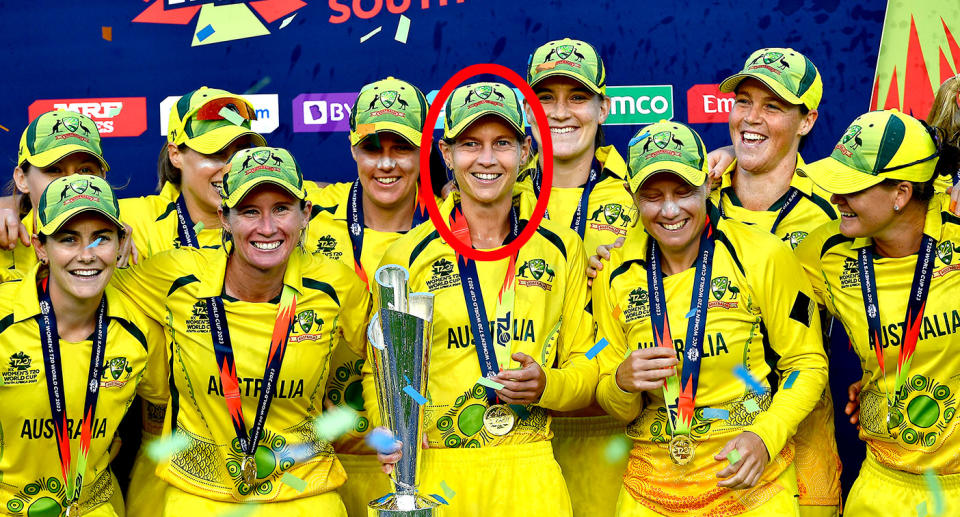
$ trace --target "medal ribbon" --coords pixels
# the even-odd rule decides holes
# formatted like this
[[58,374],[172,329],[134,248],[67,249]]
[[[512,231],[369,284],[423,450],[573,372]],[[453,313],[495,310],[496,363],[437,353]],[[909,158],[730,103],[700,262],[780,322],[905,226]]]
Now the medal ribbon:
[[248,456],[253,456],[260,438],[276,387],[293,322],[296,306],[296,291],[288,285],[284,285],[271,338],[271,343],[254,421],[249,437],[244,419],[234,355],[222,298],[218,296],[206,299],[210,330],[225,400],[241,450]]
[[874,347],[883,381],[883,386],[889,407],[895,406],[901,395],[901,391],[906,381],[919,336],[926,301],[932,277],[936,246],[935,240],[924,233],[921,243],[904,320],[904,334],[898,356],[894,396],[891,400],[886,381],[886,373],[881,340],[882,325],[880,317],[873,260],[873,246],[865,246],[859,250],[858,270],[861,283],[861,288],[868,325],[868,336],[870,345]]
[[[467,310],[470,320],[477,353],[482,375],[488,377],[495,375],[511,365],[511,356],[513,333],[513,314],[515,294],[515,268],[517,253],[510,256],[506,274],[499,292],[496,313],[497,337],[495,341],[491,336],[491,327],[486,318],[486,311],[475,261],[457,253],[457,265]],[[472,247],[468,225],[458,203],[454,207],[449,220],[450,227],[455,236]],[[520,233],[518,211],[513,207],[510,219],[510,232],[504,244],[508,243],[516,238]],[[489,405],[497,404],[498,397],[492,388],[485,388]]]
[[[595,166],[591,168],[587,182],[584,184],[577,210],[576,211],[571,222],[570,228],[577,232],[581,239],[584,237],[586,224],[589,197],[599,180],[599,174],[597,173],[596,160],[594,160]],[[540,197],[542,179],[540,167],[538,161],[533,177],[533,186],[536,197]],[[545,216],[549,217],[545,211]]]
[[[801,198],[802,194],[799,190],[791,186],[787,192],[787,196],[783,204],[779,210],[772,227],[769,232],[775,234],[779,225],[797,204]],[[720,217],[727,218],[723,206],[722,191],[721,193],[721,197],[718,208],[719,208]]]
[[[691,303],[695,310],[688,323],[680,380],[676,374],[665,379],[663,390],[664,398],[669,410],[676,409],[677,417],[670,410],[671,424],[675,434],[689,434],[695,408],[695,401],[700,371],[700,360],[703,355],[703,341],[705,333],[714,246],[713,229],[708,219],[705,229],[701,232]],[[652,236],[648,236],[647,266],[650,312],[654,341],[656,345],[674,350],[673,342],[670,331],[663,282],[662,268],[657,243]]]
[[188,247],[199,248],[198,240],[183,197],[182,195],[176,200],[176,211],[178,222],[178,236],[181,247]]
[[66,502],[68,506],[79,500],[88,458],[105,352],[107,327],[106,314],[107,306],[106,295],[102,296],[96,315],[96,327],[92,348],[87,382],[84,386],[85,396],[80,438],[80,446],[75,474],[71,472],[72,463],[65,397],[66,387],[63,382],[58,331],[48,287],[49,277],[38,282],[38,291],[41,313],[38,319],[40,337],[43,344],[43,350],[47,390],[62,473],[66,487]]

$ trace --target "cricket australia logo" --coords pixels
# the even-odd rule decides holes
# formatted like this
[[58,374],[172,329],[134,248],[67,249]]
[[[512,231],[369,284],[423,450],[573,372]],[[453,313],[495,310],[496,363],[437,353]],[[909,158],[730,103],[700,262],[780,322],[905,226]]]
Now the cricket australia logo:
[[[543,259],[537,259],[525,261],[517,270],[518,284],[522,286],[535,286],[547,291],[553,290],[551,283],[554,279],[555,273],[548,263]],[[541,279],[546,275],[545,280]]]
[[18,351],[10,356],[8,369],[2,372],[2,380],[5,385],[15,385],[36,383],[40,372],[40,368],[30,368],[32,363],[31,357],[22,351]]
[[293,328],[288,341],[294,343],[304,341],[318,341],[322,336],[320,331],[324,323],[323,319],[317,316],[315,311],[311,309],[302,311],[297,314],[293,323]]
[[[77,179],[67,184],[61,192],[59,201],[66,205],[70,204],[80,198],[90,200],[96,202],[100,200],[99,195],[103,193],[100,188],[92,184],[89,179]],[[90,194],[86,194],[89,189]]]
[[537,68],[537,72],[554,68],[559,64],[563,64],[571,67],[580,68],[585,57],[577,48],[580,44],[563,44],[550,49],[543,61]]
[[847,157],[852,157],[854,151],[862,146],[862,142],[860,135],[862,131],[862,127],[856,124],[850,126],[842,138],[840,142],[836,145],[835,149]]
[[107,360],[102,369],[101,380],[100,386],[103,388],[122,387],[128,382],[133,370],[127,358],[123,356],[119,356]]
[[785,60],[785,56],[779,52],[765,52],[752,60],[747,68],[750,70],[761,68],[766,69],[778,75],[790,67],[789,63]]
[[318,239],[315,250],[313,254],[321,253],[327,257],[334,260],[339,260],[343,253],[335,250],[338,242],[333,236],[328,234],[323,236]]
[[[504,106],[505,96],[494,87],[491,85],[481,85],[470,90],[461,106],[465,106],[469,104],[471,108],[483,103],[488,103],[497,106]],[[492,95],[497,100],[489,100]],[[475,103],[475,97],[477,98]],[[469,103],[474,102],[474,104]]]
[[[618,203],[609,203],[600,206],[593,212],[589,219],[591,222],[590,228],[595,230],[608,231],[620,235],[626,235],[626,228],[633,219],[628,213],[628,210]],[[599,219],[602,215],[603,220]]]
[[[641,152],[647,159],[663,154],[679,157],[684,144],[681,140],[675,137],[671,131],[662,131],[655,134],[647,140]],[[672,149],[667,147],[672,145]],[[653,149],[650,145],[653,144]]]
[[[708,308],[719,307],[726,309],[730,309],[738,307],[738,302],[736,300],[740,292],[739,288],[731,283],[727,276],[722,276],[711,280],[711,293],[715,300],[708,301]],[[728,301],[723,301],[724,297],[729,293]]]
[[[81,140],[89,143],[89,139],[75,132],[79,129],[83,131],[86,135],[90,135],[90,130],[86,127],[78,117],[63,117],[56,121],[48,136],[56,134],[55,140],[59,140],[73,137]],[[57,134],[65,131],[65,134]]]
[[627,308],[624,312],[625,321],[629,323],[635,320],[643,318],[648,318],[650,314],[650,308],[648,292],[642,288],[638,287],[629,292],[628,299]]
[[[395,90],[390,90],[376,93],[364,113],[369,112],[375,109],[378,101],[383,108],[371,114],[371,116],[379,116],[385,114],[390,114],[399,117],[404,117],[404,113],[409,105],[401,96],[399,92]],[[396,105],[396,109],[392,108]]]
[[[264,169],[274,171],[279,171],[279,167],[283,165],[283,160],[268,149],[264,149],[247,154],[240,168],[245,171],[245,176]],[[255,164],[248,171],[247,169],[251,164],[251,160]],[[274,166],[267,165],[270,161]]]
[[954,252],[960,253],[960,249],[951,241],[947,240],[939,244],[936,249],[937,258],[946,266],[933,272],[932,277],[936,278],[957,270],[960,269],[960,263],[951,265]]
[[792,249],[796,249],[796,248],[807,236],[809,232],[801,231],[794,231],[785,235],[782,240],[788,242]]
[[432,264],[431,268],[432,276],[426,282],[429,291],[432,292],[442,289],[455,286],[459,286],[461,282],[460,275],[454,273],[454,264],[445,258],[441,258]]

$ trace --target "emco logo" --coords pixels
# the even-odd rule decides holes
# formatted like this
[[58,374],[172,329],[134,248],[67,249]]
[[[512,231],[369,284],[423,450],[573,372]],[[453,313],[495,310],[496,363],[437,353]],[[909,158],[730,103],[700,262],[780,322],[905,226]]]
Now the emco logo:
[[30,120],[48,111],[62,109],[80,113],[91,118],[96,124],[101,137],[134,137],[143,134],[147,128],[146,111],[146,97],[127,97],[125,98],[96,98],[36,100],[28,108],[28,115]]
[[733,107],[735,100],[735,93],[720,93],[718,84],[698,84],[691,87],[687,92],[688,123],[728,123],[729,114]]
[[[247,94],[242,96],[250,101],[254,107],[258,119],[251,122],[251,128],[254,132],[262,134],[273,133],[279,126],[280,120],[278,94]],[[180,99],[180,96],[168,96],[160,104],[160,134],[166,136],[168,127],[169,117],[170,111],[175,103]]]

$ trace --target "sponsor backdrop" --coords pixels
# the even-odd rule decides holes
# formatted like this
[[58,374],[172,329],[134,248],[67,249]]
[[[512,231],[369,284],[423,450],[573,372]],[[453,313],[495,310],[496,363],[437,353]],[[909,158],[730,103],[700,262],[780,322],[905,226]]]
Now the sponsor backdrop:
[[[960,34],[958,8],[893,0],[887,13],[884,2],[837,2],[825,0],[786,0],[748,5],[730,0],[701,3],[551,0],[261,0],[257,1],[169,0],[106,0],[33,2],[0,0],[0,31],[6,74],[0,90],[0,154],[8,171],[14,168],[19,135],[31,116],[60,106],[86,113],[99,124],[113,185],[126,185],[123,195],[149,195],[156,185],[156,158],[164,140],[168,111],[176,96],[203,85],[249,93],[260,117],[253,127],[264,133],[270,145],[288,147],[302,165],[306,178],[328,181],[350,180],[356,173],[347,148],[348,113],[362,84],[390,75],[410,80],[432,97],[445,81],[462,67],[479,62],[499,63],[522,74],[529,55],[538,44],[567,35],[593,42],[605,59],[613,110],[605,131],[607,140],[622,149],[640,125],[666,119],[693,123],[710,148],[729,144],[726,118],[733,101],[717,91],[716,84],[741,66],[748,53],[762,46],[790,46],[808,55],[823,74],[824,94],[819,120],[803,154],[808,160],[825,156],[850,121],[872,105],[901,106],[923,117],[931,90],[960,67],[960,52],[954,35]],[[845,345],[834,346],[833,389],[839,412],[846,398],[845,387],[860,370]],[[839,417],[838,434],[849,486],[863,453],[851,426]],[[887,59],[877,68],[882,33]]]

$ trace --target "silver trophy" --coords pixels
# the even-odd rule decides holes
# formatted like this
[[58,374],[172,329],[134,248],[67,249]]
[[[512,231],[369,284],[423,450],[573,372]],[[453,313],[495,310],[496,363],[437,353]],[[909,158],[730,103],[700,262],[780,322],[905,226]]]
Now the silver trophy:
[[432,326],[434,295],[429,293],[408,293],[409,272],[399,265],[386,265],[375,271],[373,296],[378,297],[381,309],[373,317],[368,329],[368,336],[373,348],[372,358],[376,389],[382,421],[402,444],[401,449],[402,455],[391,476],[395,488],[394,493],[369,502],[368,515],[376,517],[396,516],[415,517],[433,517],[437,503],[418,494],[418,477],[423,430],[424,408],[403,390],[407,385],[422,396],[426,391]]

